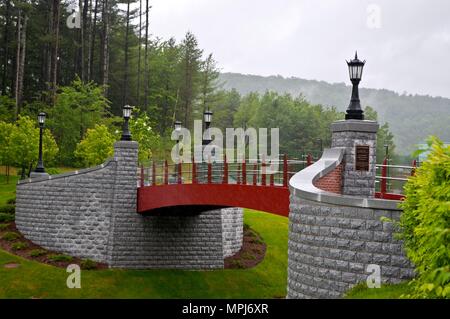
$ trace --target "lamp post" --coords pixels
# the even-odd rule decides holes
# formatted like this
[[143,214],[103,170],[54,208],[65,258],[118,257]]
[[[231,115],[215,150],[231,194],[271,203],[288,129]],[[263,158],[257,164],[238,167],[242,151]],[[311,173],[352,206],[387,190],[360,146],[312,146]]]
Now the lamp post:
[[[212,118],[213,112],[208,109],[208,110],[205,111],[203,115],[204,116],[205,130],[206,132],[210,127],[210,125],[212,121]],[[202,142],[203,145],[208,145],[211,141],[211,137],[209,133],[208,132],[207,136]]]
[[357,51],[353,60],[347,62],[349,70],[349,75],[353,86],[352,91],[352,95],[350,103],[347,109],[345,119],[348,120],[364,120],[364,113],[361,107],[359,96],[359,84],[362,78],[363,69],[366,61],[362,61],[358,59]]
[[40,132],[39,141],[39,155],[38,162],[36,168],[34,172],[39,173],[45,173],[45,169],[43,163],[42,141],[43,139],[43,130],[45,122],[46,114],[42,112],[38,114],[38,119]]
[[132,139],[131,132],[130,134],[129,127],[129,120],[131,116],[132,108],[131,106],[127,105],[126,104],[123,108],[123,118],[124,116],[123,130],[121,140],[124,141],[131,141]]

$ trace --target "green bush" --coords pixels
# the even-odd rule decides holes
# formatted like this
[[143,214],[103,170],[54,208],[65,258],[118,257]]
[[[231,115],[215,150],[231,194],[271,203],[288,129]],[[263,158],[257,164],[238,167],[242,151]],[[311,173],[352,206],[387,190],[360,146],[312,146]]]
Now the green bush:
[[15,216],[12,214],[0,213],[0,222],[11,222],[15,220]]
[[98,268],[97,267],[97,263],[95,261],[88,259],[86,260],[82,260],[81,263],[81,268],[86,270],[90,270]]
[[409,297],[420,298],[450,298],[450,146],[445,147],[439,139],[432,137],[429,142],[430,152],[427,159],[416,172],[416,176],[412,177],[405,185],[405,192],[406,198],[402,206],[404,211],[400,220],[401,233],[400,237],[404,242],[407,255],[416,267],[417,278],[413,281],[414,291]]
[[73,258],[70,256],[62,254],[58,255],[53,255],[49,257],[49,260],[56,262],[68,262],[72,261]]
[[12,244],[11,248],[14,250],[22,250],[28,248],[28,244],[24,242],[19,242]]
[[39,257],[47,254],[47,251],[42,249],[35,249],[30,252],[30,256],[33,257]]
[[6,203],[9,205],[15,205],[16,203],[16,198],[14,197],[15,198],[8,199]]
[[61,174],[61,173],[60,169],[56,168],[46,168],[46,172],[50,175],[56,175]]
[[7,232],[2,236],[2,240],[3,239],[7,241],[13,241],[21,237],[20,236],[18,233],[12,232]]
[[3,230],[8,228],[9,226],[10,225],[6,223],[4,224],[0,224],[0,230]]
[[3,205],[1,206],[0,207],[0,214],[15,214],[15,205]]

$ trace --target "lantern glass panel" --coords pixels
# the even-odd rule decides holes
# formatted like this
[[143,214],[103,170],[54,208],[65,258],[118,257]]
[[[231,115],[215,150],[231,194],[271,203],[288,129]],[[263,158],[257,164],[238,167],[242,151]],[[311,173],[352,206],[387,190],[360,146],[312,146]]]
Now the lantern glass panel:
[[131,114],[132,107],[131,109],[131,107],[127,105],[127,107],[126,105],[123,109],[123,117],[126,118],[130,118]]
[[38,120],[39,124],[44,124],[46,115],[45,113],[39,113],[38,118]]

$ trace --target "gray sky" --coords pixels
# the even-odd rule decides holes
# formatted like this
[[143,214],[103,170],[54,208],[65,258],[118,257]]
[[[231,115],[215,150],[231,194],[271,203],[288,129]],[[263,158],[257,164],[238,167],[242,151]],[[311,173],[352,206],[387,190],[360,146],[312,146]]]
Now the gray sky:
[[188,29],[198,37],[200,47],[207,53],[212,52],[223,72],[235,72],[262,75],[275,75],[290,76],[334,82],[349,82],[345,59],[351,58],[357,48],[361,58],[368,60],[361,86],[394,90],[400,93],[405,92],[450,97],[450,1],[445,0],[281,0],[149,0],[152,6],[150,27],[153,35],[168,38],[173,36],[180,41]]

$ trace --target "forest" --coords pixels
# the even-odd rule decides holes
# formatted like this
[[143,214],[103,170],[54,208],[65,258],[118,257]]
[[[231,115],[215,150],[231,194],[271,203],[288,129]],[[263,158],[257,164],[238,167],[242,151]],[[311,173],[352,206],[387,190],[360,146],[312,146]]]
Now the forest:
[[[361,102],[362,106],[370,106],[379,114],[379,120],[382,124],[388,123],[393,134],[398,154],[409,155],[416,150],[416,145],[424,143],[430,135],[434,135],[445,141],[450,142],[450,99],[442,97],[437,97],[409,94],[405,92],[401,94],[385,89],[375,89],[365,88],[363,79],[360,91]],[[351,91],[350,82],[344,83],[328,83],[323,81],[307,80],[299,78],[285,78],[281,76],[270,76],[266,77],[233,73],[222,73],[219,79],[224,85],[224,89],[230,89],[234,88],[241,94],[246,94],[250,92],[258,92],[263,93],[269,90],[282,94],[287,93],[294,95],[302,94],[311,103],[337,107],[338,111],[343,111],[347,108]]]
[[[120,137],[123,105],[132,105],[134,110],[130,125],[133,137],[140,145],[139,160],[158,159],[166,156],[174,142],[169,138],[175,120],[181,121],[186,128],[192,128],[194,119],[202,119],[203,112],[208,109],[214,112],[212,125],[222,129],[229,127],[280,127],[280,151],[297,158],[308,152],[318,156],[322,148],[330,145],[329,124],[345,115],[337,108],[310,103],[302,94],[277,93],[269,90],[243,93],[228,87],[220,77],[220,68],[212,53],[202,50],[194,33],[187,31],[181,42],[173,38],[163,39],[151,32],[151,4],[149,0],[82,0],[78,1],[44,0],[3,0],[0,5],[0,127],[2,133],[0,140],[0,165],[20,167],[23,175],[30,172],[37,161],[38,133],[36,117],[39,112],[46,112],[47,118],[44,139],[44,159],[48,166],[82,167],[99,164],[112,154],[112,143]],[[384,145],[388,144],[394,153],[393,137],[386,123],[379,132],[379,157],[384,156]],[[368,116],[376,120],[377,114],[373,108],[367,108]]]

